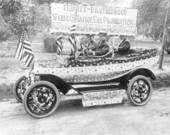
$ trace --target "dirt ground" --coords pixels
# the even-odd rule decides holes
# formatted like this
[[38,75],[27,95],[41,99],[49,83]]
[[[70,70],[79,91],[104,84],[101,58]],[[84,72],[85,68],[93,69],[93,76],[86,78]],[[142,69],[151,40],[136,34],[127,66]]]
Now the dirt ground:
[[122,104],[102,106],[83,108],[80,101],[69,101],[61,103],[59,107],[55,113],[49,117],[42,119],[35,119],[29,116],[25,111],[22,104],[13,102],[15,101],[6,102],[0,102],[0,115],[1,113],[0,122],[0,134],[3,135],[49,135],[53,134],[58,135],[91,135],[89,134],[98,135],[106,134],[115,135],[170,135],[170,129],[169,127],[170,123],[170,109],[169,105],[170,101],[170,88],[162,88],[158,90],[155,90],[152,97],[150,101],[147,105],[140,107],[136,107],[130,104],[126,96]]

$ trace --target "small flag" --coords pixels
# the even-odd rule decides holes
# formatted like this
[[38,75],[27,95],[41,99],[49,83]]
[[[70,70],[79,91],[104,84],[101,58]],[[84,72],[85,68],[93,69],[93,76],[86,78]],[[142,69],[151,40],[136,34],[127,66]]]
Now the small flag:
[[73,22],[73,23],[70,29],[70,34],[74,34],[76,30],[76,23]]
[[77,29],[77,23],[76,25],[77,21],[77,11],[76,9],[75,14],[73,17],[73,24],[71,26],[70,30],[70,34],[74,34]]
[[70,35],[68,39],[71,45],[71,54],[74,55],[75,55],[75,53],[77,49],[75,36],[74,35]]
[[63,36],[64,35],[59,34],[58,33],[56,42],[57,46],[57,54],[60,55],[62,54],[63,45],[61,40]]
[[75,32],[77,29],[76,22],[77,24],[77,11],[76,9],[75,14],[73,18],[73,24],[71,26],[70,31],[70,35],[68,39],[71,45],[71,54],[74,55],[75,55],[76,51],[77,51],[76,40],[75,36]]
[[30,42],[28,41],[27,41],[26,37],[27,39],[27,35],[26,31],[23,31],[19,40],[19,41],[16,52],[15,57],[17,59],[21,61],[22,60],[24,60],[25,64],[25,66],[29,67],[32,63],[34,58],[34,56],[31,46]]

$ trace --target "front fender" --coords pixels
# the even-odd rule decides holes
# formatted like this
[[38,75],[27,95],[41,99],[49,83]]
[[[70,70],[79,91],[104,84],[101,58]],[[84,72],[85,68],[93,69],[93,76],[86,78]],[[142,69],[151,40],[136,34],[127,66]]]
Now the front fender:
[[58,90],[64,94],[66,94],[72,87],[72,86],[59,77],[54,75],[48,74],[36,74],[40,76],[40,80],[51,82],[53,84],[58,88],[56,89],[60,89]]

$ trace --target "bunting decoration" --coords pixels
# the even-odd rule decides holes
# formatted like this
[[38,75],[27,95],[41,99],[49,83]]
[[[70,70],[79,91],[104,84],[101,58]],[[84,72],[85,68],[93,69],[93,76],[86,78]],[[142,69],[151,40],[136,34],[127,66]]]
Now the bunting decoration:
[[66,59],[67,62],[63,62],[64,64],[57,65],[58,61],[53,59],[54,60],[40,60],[36,63],[34,71],[38,73],[49,74],[53,74],[59,76],[64,80],[67,82],[76,83],[106,81],[111,80],[122,76],[128,73],[133,69],[140,67],[146,67],[148,68],[158,62],[159,58],[158,50],[156,49],[146,49],[146,50],[135,52],[128,55],[121,56],[116,58],[116,57],[112,58],[114,57],[106,58],[108,57],[99,58],[79,59]]
[[83,93],[83,97],[82,102],[83,106],[86,107],[100,105],[113,104],[118,103],[122,103],[123,99],[123,95],[125,92],[125,90],[121,89],[123,90],[113,90],[115,91],[111,90],[113,91],[104,90],[96,92],[91,92]]

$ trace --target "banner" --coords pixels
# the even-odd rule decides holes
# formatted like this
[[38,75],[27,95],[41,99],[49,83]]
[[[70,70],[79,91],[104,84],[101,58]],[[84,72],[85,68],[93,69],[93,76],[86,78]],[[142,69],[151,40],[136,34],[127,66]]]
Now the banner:
[[122,35],[135,36],[137,32],[136,24],[137,16],[137,10],[135,9],[118,8],[114,7],[98,6],[92,6],[76,4],[70,4],[66,3],[64,4],[56,3],[52,3],[51,6],[51,30],[50,28],[51,33],[61,32],[68,33],[69,33],[73,22],[76,24],[76,29],[75,33],[80,34],[97,34],[100,32],[105,32],[109,34],[110,35]]

